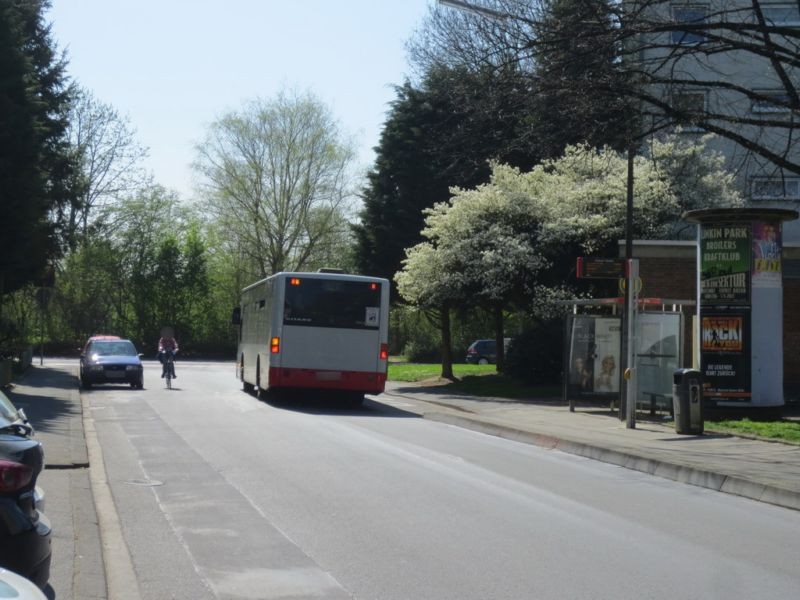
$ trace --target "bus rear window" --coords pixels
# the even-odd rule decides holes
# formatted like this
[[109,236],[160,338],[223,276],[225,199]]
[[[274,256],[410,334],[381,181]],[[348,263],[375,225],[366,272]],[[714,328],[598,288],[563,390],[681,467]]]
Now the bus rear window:
[[370,282],[331,280],[303,278],[299,282],[285,286],[285,297],[283,321],[285,325],[363,329],[378,329],[380,320],[381,285]]

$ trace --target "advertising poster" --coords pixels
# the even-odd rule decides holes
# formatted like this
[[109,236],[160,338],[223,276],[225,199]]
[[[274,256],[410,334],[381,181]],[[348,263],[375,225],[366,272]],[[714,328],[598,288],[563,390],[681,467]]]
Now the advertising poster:
[[703,314],[701,321],[701,344],[702,368],[704,387],[704,397],[710,400],[712,404],[749,402],[751,398],[751,378],[749,354],[749,312],[744,310],[733,312],[720,311],[714,314]]
[[781,249],[781,222],[757,222],[753,224],[752,251],[753,258],[752,283],[753,287],[766,288],[782,288]]
[[572,330],[569,361],[570,359],[569,380],[570,386],[573,391],[582,394],[593,394],[594,364],[596,355],[595,348],[595,318],[590,316],[574,316],[572,323]]
[[701,261],[701,303],[707,305],[749,304],[751,236],[751,227],[740,224],[722,224],[703,227],[700,241]]
[[599,394],[610,393],[618,393],[620,376],[619,372],[621,344],[621,321],[617,318],[596,318],[595,323],[595,333],[594,337],[595,347],[594,370],[594,392]]

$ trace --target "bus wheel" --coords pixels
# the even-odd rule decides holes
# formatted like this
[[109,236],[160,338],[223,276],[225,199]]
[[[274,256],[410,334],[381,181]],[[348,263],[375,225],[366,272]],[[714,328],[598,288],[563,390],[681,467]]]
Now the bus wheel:
[[242,382],[242,386],[244,391],[249,394],[252,394],[254,390],[254,385],[245,381],[244,378],[244,358],[242,357],[240,364],[240,370],[239,375]]

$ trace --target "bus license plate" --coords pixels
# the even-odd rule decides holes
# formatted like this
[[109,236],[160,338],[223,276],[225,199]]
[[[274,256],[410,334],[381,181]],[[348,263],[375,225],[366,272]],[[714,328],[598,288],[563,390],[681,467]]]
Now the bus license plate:
[[318,381],[337,381],[341,380],[342,373],[337,371],[317,371],[315,375]]

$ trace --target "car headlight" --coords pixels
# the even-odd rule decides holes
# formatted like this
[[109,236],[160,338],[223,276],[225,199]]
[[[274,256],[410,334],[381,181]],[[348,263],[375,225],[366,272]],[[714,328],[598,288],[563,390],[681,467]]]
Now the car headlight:
[[90,368],[91,371],[95,371],[95,372],[104,370],[103,369],[103,365],[97,364],[99,365],[91,365]]
[[137,371],[141,369],[141,366],[137,365],[127,365],[126,367],[126,371]]

